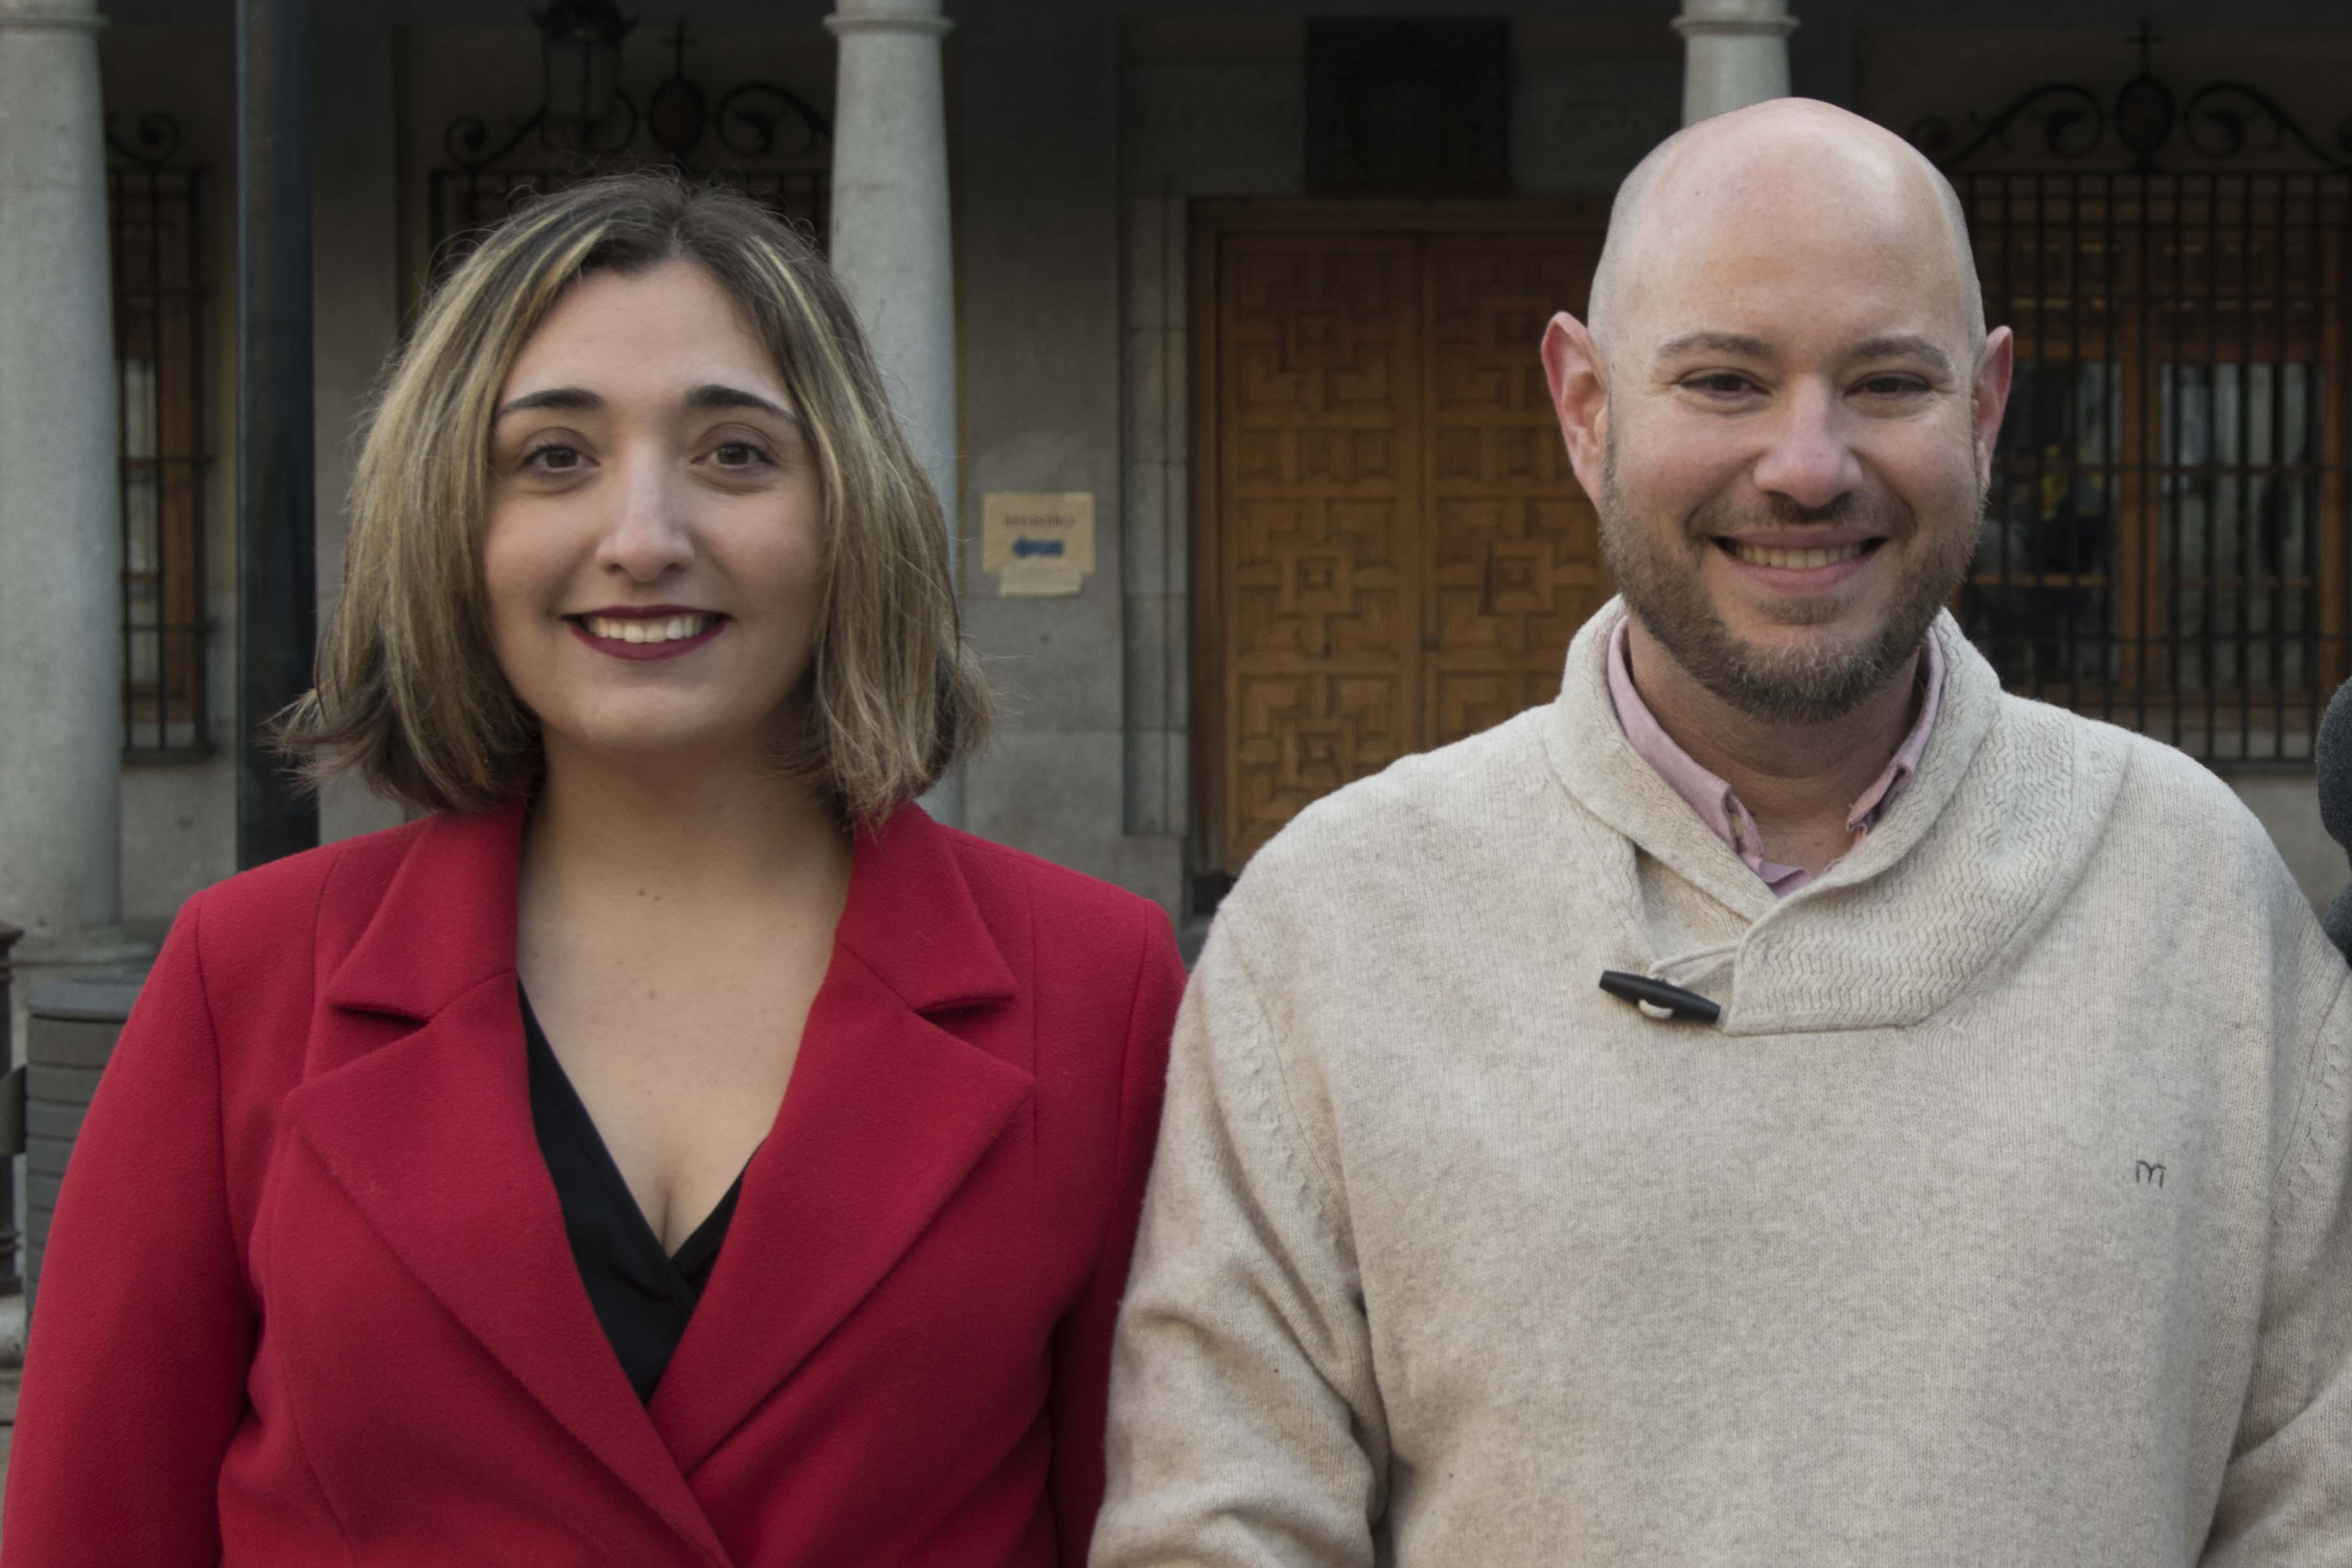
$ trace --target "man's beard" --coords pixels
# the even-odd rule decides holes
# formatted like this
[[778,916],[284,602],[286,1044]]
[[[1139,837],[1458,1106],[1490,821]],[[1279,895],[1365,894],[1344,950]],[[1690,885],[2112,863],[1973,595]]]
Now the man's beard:
[[[1916,514],[1898,498],[1869,503],[1849,492],[1826,508],[1804,509],[1784,495],[1771,494],[1767,514],[1744,518],[1718,502],[1692,514],[1682,535],[1691,552],[1678,555],[1639,520],[1628,515],[1616,483],[1616,452],[1613,437],[1606,448],[1599,515],[1602,554],[1630,610],[1687,673],[1709,692],[1751,720],[1810,725],[1844,717],[1905,673],[1937,613],[1961,584],[1976,550],[1986,497],[1979,487],[1971,514],[1953,524],[1937,524],[1923,537]],[[1875,631],[1843,643],[1825,640],[1790,650],[1760,647],[1736,636],[1717,615],[1700,581],[1705,552],[1718,549],[1712,540],[1759,528],[1834,523],[1861,524],[1883,539],[1881,552],[1917,541],[1902,567],[1885,619]],[[1799,626],[1830,618],[1844,606],[1835,596],[1788,602],[1781,623]]]

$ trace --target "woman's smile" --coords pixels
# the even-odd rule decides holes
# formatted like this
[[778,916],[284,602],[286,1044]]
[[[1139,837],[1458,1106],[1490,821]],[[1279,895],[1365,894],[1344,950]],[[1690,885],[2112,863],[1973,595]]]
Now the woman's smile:
[[773,359],[742,311],[708,269],[681,259],[637,274],[596,273],[570,290],[516,355],[493,426],[493,486],[482,567],[499,664],[519,698],[537,717],[548,753],[641,764],[730,752],[763,765],[793,727],[795,698],[809,673],[823,599],[824,500],[800,418]]
[[618,606],[562,617],[581,641],[598,652],[621,659],[644,660],[678,658],[708,645],[730,624],[729,617],[714,613],[682,609],[668,605],[638,607]]

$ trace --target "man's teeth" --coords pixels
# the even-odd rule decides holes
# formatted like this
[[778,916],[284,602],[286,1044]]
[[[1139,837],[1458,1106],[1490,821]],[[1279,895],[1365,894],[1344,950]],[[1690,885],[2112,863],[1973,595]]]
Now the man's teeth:
[[593,636],[636,644],[656,644],[699,635],[713,624],[717,617],[705,613],[653,619],[583,616],[587,630]]
[[1816,569],[1855,558],[1864,552],[1867,541],[1833,548],[1801,550],[1771,548],[1755,545],[1738,541],[1729,541],[1730,548],[1739,560],[1758,565],[1793,569]]

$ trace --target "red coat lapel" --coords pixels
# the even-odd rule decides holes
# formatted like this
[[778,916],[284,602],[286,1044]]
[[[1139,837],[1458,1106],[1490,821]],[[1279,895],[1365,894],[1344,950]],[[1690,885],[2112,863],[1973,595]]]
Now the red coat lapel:
[[[514,974],[516,877],[522,816],[520,806],[476,818],[437,818],[425,826],[358,942],[328,980],[320,1029],[381,1038],[352,1014],[392,1014],[423,1021],[415,1032],[331,1068],[288,1097],[287,1114],[365,1217],[415,1276],[559,1422],[710,1562],[725,1563],[727,1555],[623,1373],[582,1287],[532,1124]],[[331,1057],[339,1047],[331,1037],[317,1043]]]
[[[946,833],[911,805],[856,844],[851,888],[826,978],[813,1007],[778,1121],[746,1172],[741,1199],[707,1289],[649,1409],[681,1468],[690,1474],[859,1304],[940,1212],[1033,1089],[1029,1071],[946,1030],[924,1015],[1000,1003],[1014,994],[1013,977],[982,919]],[[789,1291],[776,1289],[780,1271],[794,1282]]]

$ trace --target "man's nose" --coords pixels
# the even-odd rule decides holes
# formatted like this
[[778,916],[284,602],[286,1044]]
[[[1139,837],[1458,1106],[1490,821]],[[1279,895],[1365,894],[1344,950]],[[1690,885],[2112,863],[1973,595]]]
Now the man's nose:
[[1832,390],[1823,384],[1802,380],[1791,387],[1783,401],[1766,451],[1760,456],[1753,479],[1764,492],[1785,495],[1799,507],[1810,510],[1826,508],[1858,486],[1859,463],[1841,427],[1840,412]]
[[649,451],[623,454],[611,492],[613,510],[598,551],[598,565],[648,584],[689,561],[694,553],[692,531],[686,511],[689,500],[685,484],[665,455]]

